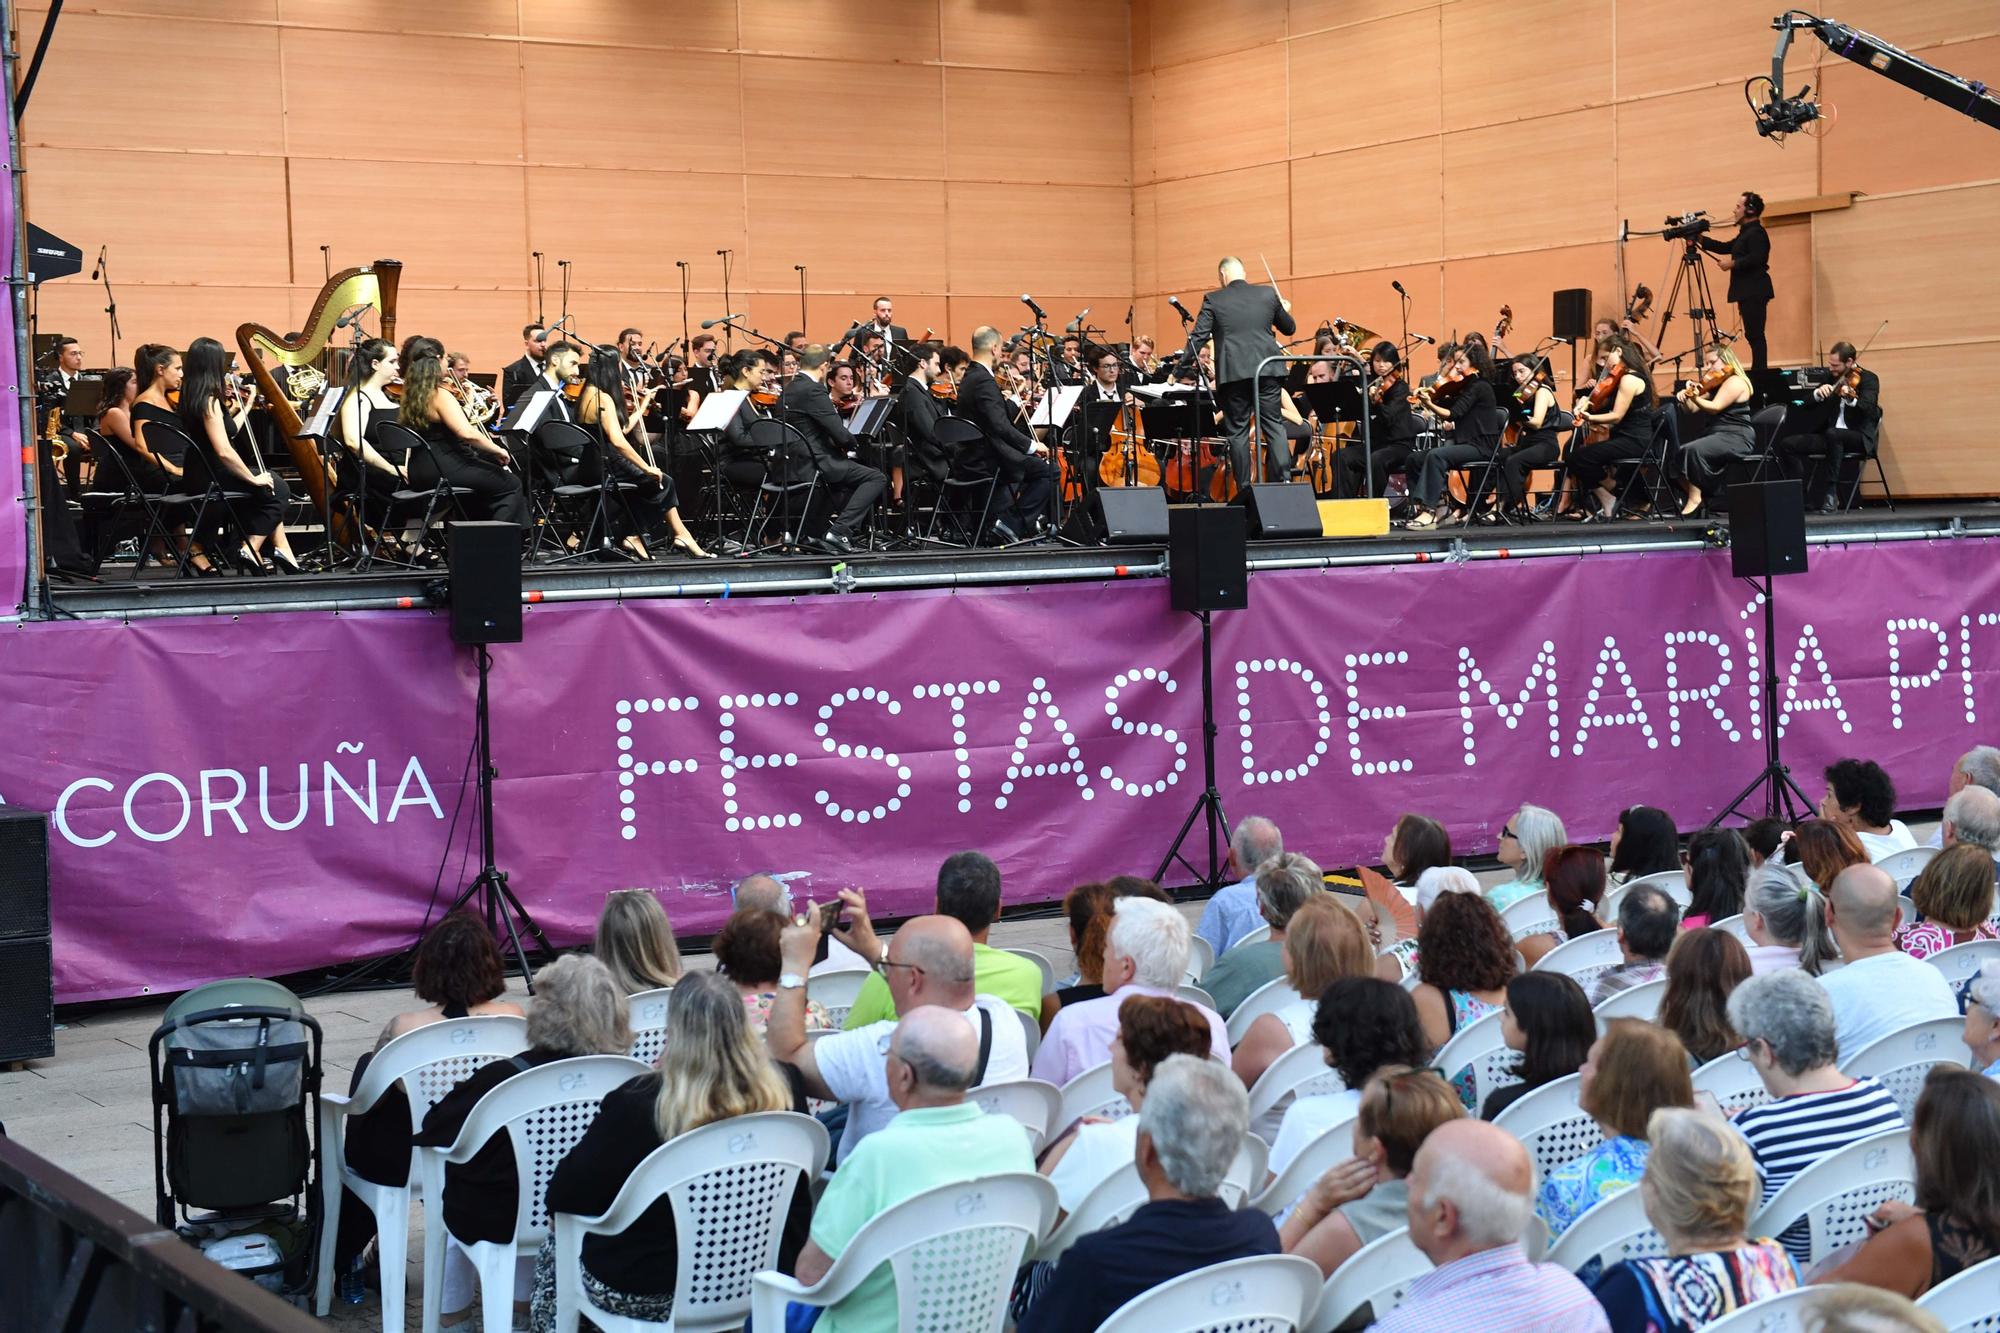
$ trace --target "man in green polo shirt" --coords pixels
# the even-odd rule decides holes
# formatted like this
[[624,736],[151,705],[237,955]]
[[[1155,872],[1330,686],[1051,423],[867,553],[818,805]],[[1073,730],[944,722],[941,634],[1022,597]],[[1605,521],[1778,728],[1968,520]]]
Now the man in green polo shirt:
[[[976,993],[994,996],[1030,1017],[1040,1019],[1044,981],[1038,965],[1027,959],[988,946],[989,931],[1001,912],[1001,879],[997,866],[980,851],[963,851],[948,858],[941,866],[937,878],[936,913],[955,918],[966,926],[973,938]],[[843,1024],[849,1030],[897,1017],[890,991],[879,971],[864,982]]]
[[[989,1115],[965,1098],[978,1066],[978,1041],[960,1015],[935,1006],[919,1006],[899,1021],[885,1059],[889,1093],[899,1111],[887,1125],[869,1136],[840,1164],[813,1215],[809,1242],[798,1258],[796,1277],[808,1286],[818,1282],[866,1224],[891,1206],[935,1187],[1011,1172],[1034,1172],[1034,1162],[1025,1131],[1009,1115]],[[896,1326],[897,1297],[892,1272],[886,1264],[877,1268],[846,1298],[828,1308],[815,1326],[819,1333],[868,1333]]]

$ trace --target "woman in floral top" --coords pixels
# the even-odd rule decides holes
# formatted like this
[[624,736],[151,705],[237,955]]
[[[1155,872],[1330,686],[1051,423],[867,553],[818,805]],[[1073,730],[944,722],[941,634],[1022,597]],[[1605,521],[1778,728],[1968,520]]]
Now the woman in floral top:
[[1653,1112],[1647,1123],[1650,1156],[1640,1184],[1645,1213],[1665,1243],[1667,1257],[1625,1260],[1610,1267],[1593,1287],[1613,1333],[1691,1333],[1754,1302],[1796,1288],[1799,1279],[1791,1258],[1775,1240],[1746,1238],[1749,1215],[1761,1192],[1753,1157],[1745,1142],[1720,1119],[1702,1111],[1668,1108]]
[[1693,1107],[1693,1093],[1686,1050],[1674,1034],[1655,1024],[1633,1019],[1616,1019],[1593,1045],[1580,1071],[1579,1108],[1597,1120],[1605,1140],[1580,1157],[1549,1172],[1540,1189],[1536,1206],[1553,1240],[1592,1205],[1637,1183],[1646,1167],[1648,1117],[1659,1107]]
[[[719,971],[735,983],[741,993],[752,1028],[761,1035],[766,1031],[782,968],[780,938],[786,922],[783,915],[756,907],[738,910],[717,934],[712,947]],[[806,1020],[807,1031],[831,1029],[835,1026],[821,1003],[808,998]]]
[[1990,922],[1995,900],[1995,867],[1992,857],[1982,848],[1969,844],[1956,844],[1929,861],[1908,890],[1920,919],[1896,933],[1895,943],[1905,954],[1921,959],[1958,944],[1995,938],[1999,934]]

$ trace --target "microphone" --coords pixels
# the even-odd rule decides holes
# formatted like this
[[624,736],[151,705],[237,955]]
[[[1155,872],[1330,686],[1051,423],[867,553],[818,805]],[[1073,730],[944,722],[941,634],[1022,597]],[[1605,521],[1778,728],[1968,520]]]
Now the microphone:
[[349,327],[357,323],[369,310],[373,308],[371,303],[365,303],[356,306],[344,313],[337,321],[335,326],[336,330]]
[[699,326],[704,330],[735,320],[748,317],[744,314],[732,314],[721,318],[705,320]]
[[93,266],[89,281],[97,281],[106,253],[107,246],[101,245],[99,255]]
[[1039,319],[1047,319],[1046,313],[1030,295],[1024,292],[1020,298],[1021,302],[1030,308]]
[[1125,319],[1125,323],[1128,329],[1131,327],[1136,305],[1128,305],[1128,311]]
[[1067,325],[1065,331],[1072,333],[1079,332],[1082,327],[1083,321],[1090,312],[1091,308],[1087,307]]
[[1168,302],[1178,313],[1183,322],[1193,322],[1193,317],[1176,295],[1169,295]]
[[1574,341],[1572,338],[1558,335],[1550,335],[1548,341],[1553,344],[1560,345],[1571,345]]
[[1400,295],[1407,297],[1407,292],[1399,280],[1392,280],[1392,288]]
[[1409,335],[1413,341],[1420,342],[1427,344],[1435,345],[1436,339],[1432,336],[1418,333]]

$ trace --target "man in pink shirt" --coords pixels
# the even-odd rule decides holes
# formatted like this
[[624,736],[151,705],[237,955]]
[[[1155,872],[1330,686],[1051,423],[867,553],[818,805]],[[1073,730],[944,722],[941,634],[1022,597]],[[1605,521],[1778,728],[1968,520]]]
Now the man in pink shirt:
[[[1118,1009],[1130,994],[1174,998],[1187,970],[1191,932],[1184,917],[1174,907],[1149,898],[1131,897],[1118,900],[1104,951],[1103,984],[1107,995],[1058,1010],[1033,1061],[1033,1077],[1061,1086],[1080,1073],[1110,1059],[1110,1044],[1119,1030]],[[1196,1005],[1211,1028],[1214,1054],[1225,1061],[1230,1057],[1225,1021],[1211,1009]]]

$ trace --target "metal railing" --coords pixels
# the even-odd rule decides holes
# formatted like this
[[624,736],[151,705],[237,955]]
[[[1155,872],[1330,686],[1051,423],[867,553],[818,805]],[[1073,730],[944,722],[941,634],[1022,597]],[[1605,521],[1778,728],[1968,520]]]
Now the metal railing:
[[1369,358],[1354,352],[1338,352],[1329,354],[1295,355],[1281,353],[1267,356],[1259,362],[1252,381],[1263,378],[1267,367],[1280,363],[1287,365],[1340,364],[1353,366],[1359,374],[1362,403],[1362,410],[1358,419],[1360,427],[1358,437],[1363,449],[1364,495],[1373,499],[1372,446],[1372,418],[1369,382],[1371,367]]

